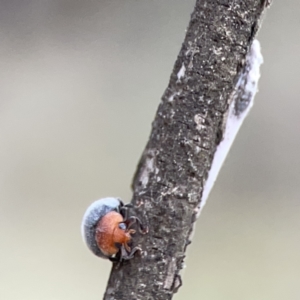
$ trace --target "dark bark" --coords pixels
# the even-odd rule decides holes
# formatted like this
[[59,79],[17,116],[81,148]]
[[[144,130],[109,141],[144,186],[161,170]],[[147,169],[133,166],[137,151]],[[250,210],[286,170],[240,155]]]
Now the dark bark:
[[179,273],[183,266],[186,248],[190,243],[190,237],[200,204],[204,184],[211,166],[216,147],[222,139],[223,134],[222,121],[228,109],[228,102],[245,61],[246,55],[257,31],[262,13],[269,4],[269,0],[198,0],[191,18],[185,39],[171,75],[169,84],[163,96],[153,123],[150,138],[138,166],[133,183],[133,197],[134,213],[149,226],[149,232],[146,236],[138,235],[134,236],[134,244],[143,248],[143,253],[119,265],[114,263],[104,299],[150,299],[170,300],[182,282]]

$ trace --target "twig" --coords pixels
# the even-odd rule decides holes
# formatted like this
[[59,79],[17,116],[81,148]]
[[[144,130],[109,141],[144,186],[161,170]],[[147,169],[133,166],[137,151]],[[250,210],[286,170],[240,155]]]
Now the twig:
[[[134,243],[143,249],[143,253],[122,264],[113,266],[104,299],[109,300],[135,299],[146,300],[154,299],[163,300],[171,299],[182,283],[179,273],[183,266],[186,248],[190,243],[190,238],[196,218],[204,204],[224,159],[237,132],[252,103],[256,90],[261,59],[258,41],[252,43],[258,29],[261,16],[265,9],[270,4],[270,0],[197,0],[187,31],[186,36],[171,76],[169,84],[163,96],[153,123],[151,135],[138,166],[133,183],[133,197],[134,213],[149,226],[149,233],[144,236],[135,236]],[[246,58],[252,44],[251,52]]]

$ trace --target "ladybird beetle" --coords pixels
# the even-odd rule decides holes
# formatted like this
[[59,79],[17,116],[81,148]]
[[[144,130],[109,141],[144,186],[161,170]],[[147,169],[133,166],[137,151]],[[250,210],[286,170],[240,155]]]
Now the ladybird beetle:
[[81,228],[82,235],[85,242],[89,249],[97,256],[110,259],[112,261],[118,261],[131,259],[134,255],[136,251],[142,251],[138,246],[131,249],[130,244],[132,236],[137,230],[130,228],[135,222],[139,225],[138,229],[143,234],[147,233],[147,229],[142,224],[138,218],[134,216],[128,216],[128,210],[131,206],[130,204],[124,205],[120,199],[110,197],[97,200],[88,207],[84,215]]

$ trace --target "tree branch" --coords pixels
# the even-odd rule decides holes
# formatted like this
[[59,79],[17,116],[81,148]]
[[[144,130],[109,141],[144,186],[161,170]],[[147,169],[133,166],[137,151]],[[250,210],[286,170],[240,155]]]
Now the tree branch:
[[128,261],[113,266],[104,299],[159,299],[163,300],[170,299],[182,283],[179,273],[182,268],[186,250],[196,218],[203,206],[224,159],[243,119],[249,110],[255,94],[261,60],[259,43],[255,41],[246,60],[246,58],[259,26],[261,16],[266,7],[270,5],[270,0],[197,0],[186,34],[185,39],[174,67],[169,84],[163,96],[153,123],[151,135],[138,166],[133,183],[133,197],[134,213],[149,226],[149,233],[144,236],[135,235],[134,244],[143,248],[143,253]]

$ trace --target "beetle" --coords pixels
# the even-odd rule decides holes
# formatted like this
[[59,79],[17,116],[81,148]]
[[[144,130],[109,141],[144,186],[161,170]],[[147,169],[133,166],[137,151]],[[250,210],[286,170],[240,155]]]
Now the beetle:
[[136,230],[131,228],[133,224],[137,223],[139,231],[143,234],[147,233],[148,229],[144,227],[140,219],[134,216],[129,216],[128,211],[132,206],[131,204],[125,204],[118,198],[109,197],[100,199],[92,203],[87,209],[82,220],[81,231],[84,240],[87,246],[96,256],[114,261],[128,260],[134,257],[134,255],[137,251],[141,251],[141,248],[135,247],[131,249],[130,245],[132,237]]

